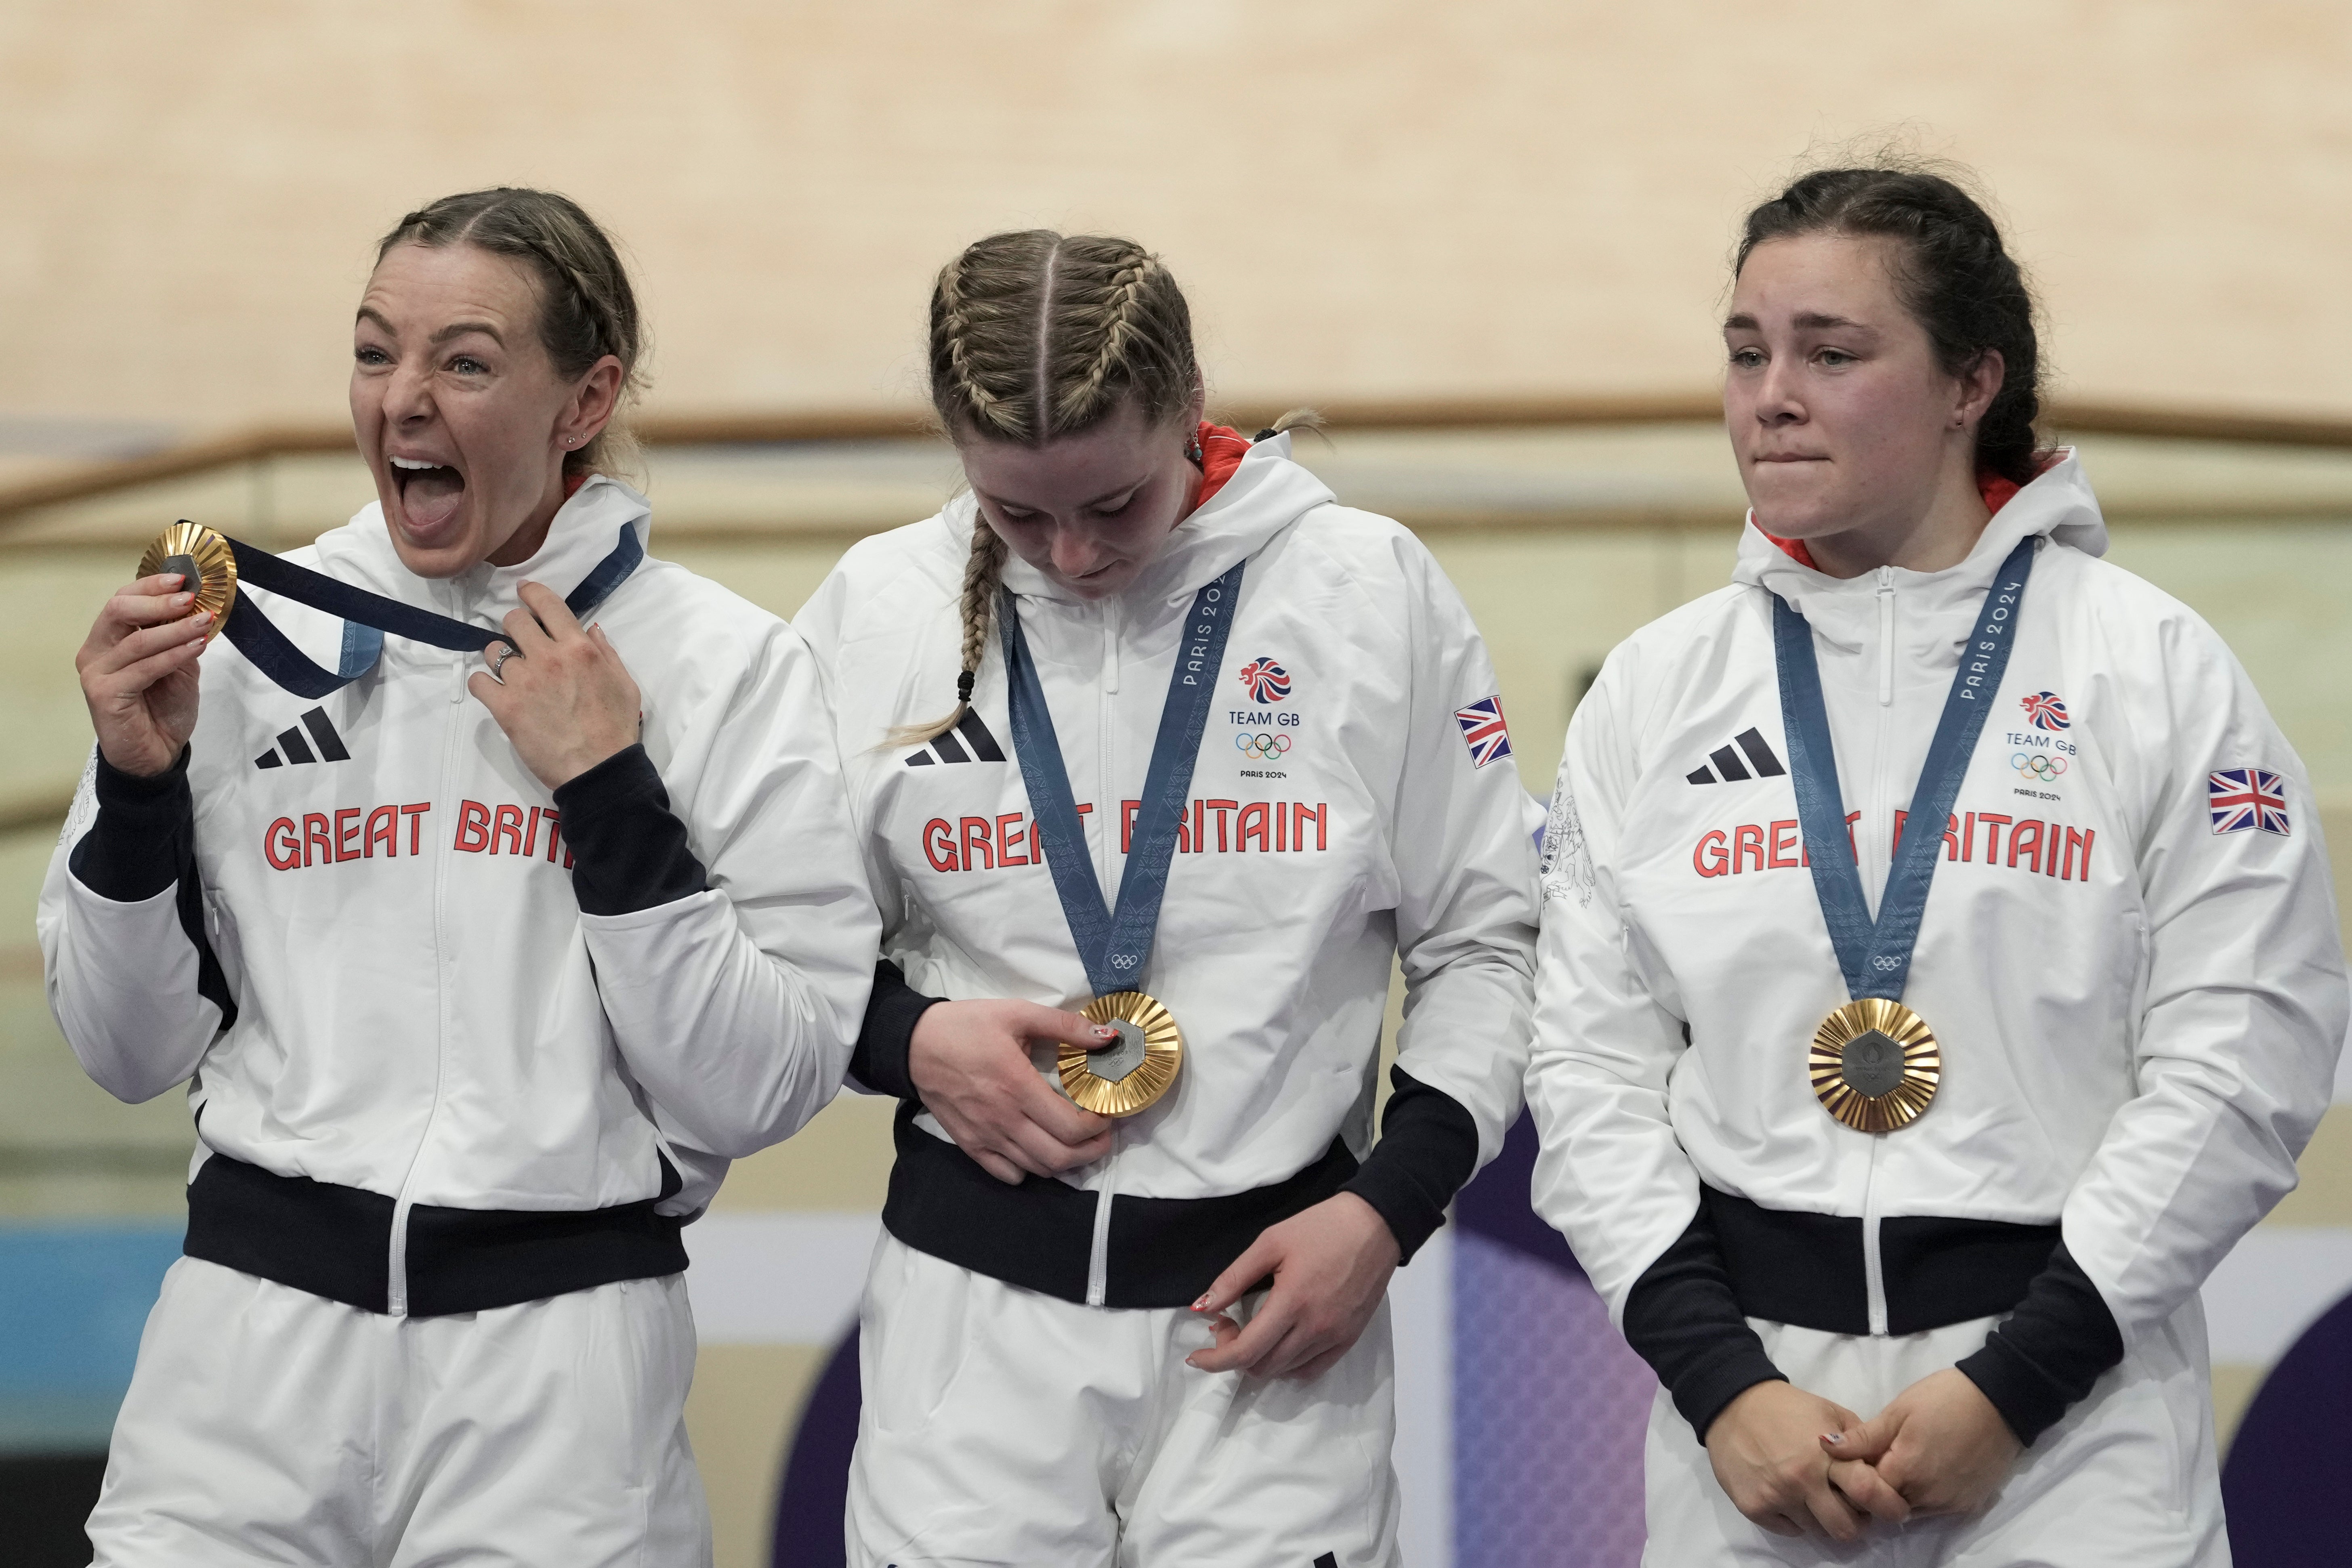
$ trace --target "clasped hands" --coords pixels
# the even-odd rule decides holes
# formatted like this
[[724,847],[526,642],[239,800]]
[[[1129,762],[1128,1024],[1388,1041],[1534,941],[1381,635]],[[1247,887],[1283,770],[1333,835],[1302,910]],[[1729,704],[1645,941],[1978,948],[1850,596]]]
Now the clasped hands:
[[1735,1398],[1710,1425],[1705,1441],[1717,1482],[1746,1518],[1772,1533],[1793,1537],[1816,1529],[1839,1542],[1853,1542],[1873,1518],[1897,1525],[1916,1517],[1974,1512],[1991,1500],[2022,1447],[1977,1384],[1955,1368],[1919,1379],[1868,1422],[1830,1401],[1783,1382],[1758,1383]]
[[[1081,1109],[1050,1088],[1031,1059],[1032,1044],[1102,1048],[1118,1036],[1073,1013],[1013,1000],[940,1002],[919,1016],[909,1044],[908,1073],[925,1107],[962,1150],[998,1180],[1015,1185],[1030,1175],[1052,1177],[1106,1157],[1112,1149],[1114,1121]],[[1191,1307],[1208,1321],[1214,1343],[1187,1357],[1196,1370],[1307,1379],[1318,1376],[1353,1346],[1377,1310],[1401,1254],[1387,1223],[1360,1197],[1343,1192],[1263,1231]],[[1230,1310],[1269,1276],[1274,1283],[1244,1323]]]

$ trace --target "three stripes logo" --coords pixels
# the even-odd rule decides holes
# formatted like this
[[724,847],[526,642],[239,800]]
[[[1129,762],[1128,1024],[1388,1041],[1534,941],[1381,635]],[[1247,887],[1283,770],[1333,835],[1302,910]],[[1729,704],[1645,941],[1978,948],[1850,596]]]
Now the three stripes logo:
[[1005,754],[975,710],[968,708],[958,723],[908,756],[905,764],[910,767],[972,762],[1004,762]]
[[1686,781],[1694,785],[1746,781],[1753,777],[1783,777],[1786,769],[1758,730],[1752,727],[1734,737],[1734,742],[1709,753],[1707,765],[1703,765],[1686,775]]
[[[287,730],[277,736],[277,745],[254,758],[254,766],[268,770],[289,764],[309,764],[321,761],[332,763],[349,760],[350,753],[321,708],[313,708],[301,715],[299,725]],[[310,742],[317,743],[315,754]]]

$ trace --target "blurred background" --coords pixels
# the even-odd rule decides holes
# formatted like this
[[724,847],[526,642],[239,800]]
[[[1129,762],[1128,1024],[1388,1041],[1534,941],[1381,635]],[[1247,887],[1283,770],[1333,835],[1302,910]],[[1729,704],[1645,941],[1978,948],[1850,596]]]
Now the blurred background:
[[[923,425],[919,366],[929,276],[979,234],[1033,225],[1132,233],[1162,253],[1191,295],[1215,409],[1246,426],[1296,402],[1325,406],[1333,429],[1298,450],[1349,502],[1402,517],[1434,548],[1493,643],[1526,784],[1544,795],[1569,712],[1614,641],[1727,577],[1742,503],[1714,409],[1727,258],[1738,216],[1802,163],[1891,143],[1973,167],[2042,291],[2056,379],[2051,434],[2080,446],[2114,530],[2112,558],[2186,600],[2222,630],[2312,770],[2318,825],[2343,846],[2352,824],[2352,290],[2342,286],[2352,218],[2352,10],[2319,4],[2049,1],[1605,6],[1578,0],[931,5],[417,0],[392,11],[338,3],[13,0],[0,23],[0,1538],[12,1563],[85,1562],[79,1529],[155,1281],[177,1250],[192,1130],[179,1095],[125,1108],[85,1081],[46,1011],[31,910],[89,740],[70,660],[99,603],[163,522],[186,515],[274,547],[304,542],[372,498],[342,420],[350,320],[379,233],[431,197],[490,184],[541,184],[579,197],[629,247],[655,333],[654,393],[641,416],[658,550],[789,616],[851,540],[935,510],[957,475]],[[1640,1551],[1638,1427],[1649,1388],[1566,1251],[1526,1213],[1524,1131],[1398,1285],[1409,1559],[1416,1564],[1632,1564]],[[844,1348],[889,1158],[884,1109],[846,1096],[796,1141],[741,1164],[688,1241],[704,1346],[690,1415],[728,1568],[840,1563],[838,1469],[856,1392]],[[2242,1562],[2293,1563],[2294,1498],[2352,1483],[2341,1437],[2313,1445],[2314,1417],[2352,1396],[2352,1115],[2337,1111],[2304,1159],[2305,1185],[2230,1258],[2206,1292],[2234,1515]]]

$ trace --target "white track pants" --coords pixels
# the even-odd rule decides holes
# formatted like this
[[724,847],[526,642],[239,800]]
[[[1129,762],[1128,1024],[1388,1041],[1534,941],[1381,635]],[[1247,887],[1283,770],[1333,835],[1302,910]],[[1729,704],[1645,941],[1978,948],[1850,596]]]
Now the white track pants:
[[1185,1309],[1097,1310],[1012,1286],[918,1252],[885,1233],[875,1258],[861,1313],[862,1420],[850,1480],[846,1538],[850,1568],[1007,1565],[1038,1568],[1313,1568],[1321,1560],[1353,1568],[1389,1568],[1397,1562],[1392,1357],[1385,1305],[1348,1355],[1310,1384],[1199,1373],[1183,1359],[1213,1341],[1205,1322]]
[[681,1420],[697,1345],[683,1276],[631,1280],[479,1313],[409,1320],[371,1313],[194,1258],[173,1263],[145,1329],[89,1531],[100,1568],[222,1568],[268,1563],[342,1568],[695,1568],[711,1562],[709,1514]]
[[[2163,1329],[2132,1349],[2062,1421],[2025,1451],[1990,1508],[1979,1517],[1917,1521],[1905,1527],[1873,1524],[1853,1546],[1841,1547],[1817,1533],[1792,1539],[1766,1532],[1739,1515],[1715,1479],[1706,1451],[1663,1392],[1654,1406],[1646,1447],[1649,1544],[1643,1562],[1654,1568],[1852,1563],[1875,1568],[2228,1568],[2231,1560],[2222,1521],[2202,1307],[2193,1299]],[[1795,1384],[1871,1417],[1916,1379],[1950,1366],[1982,1344],[1990,1319],[1897,1339],[1837,1335],[1751,1320],[1771,1358]]]

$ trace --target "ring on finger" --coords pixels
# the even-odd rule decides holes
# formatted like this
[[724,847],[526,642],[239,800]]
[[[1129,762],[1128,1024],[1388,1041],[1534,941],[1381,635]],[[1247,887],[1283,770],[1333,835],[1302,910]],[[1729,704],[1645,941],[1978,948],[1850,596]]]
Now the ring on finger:
[[520,651],[514,644],[502,642],[490,658],[488,673],[503,685],[502,668],[510,659],[522,658]]

